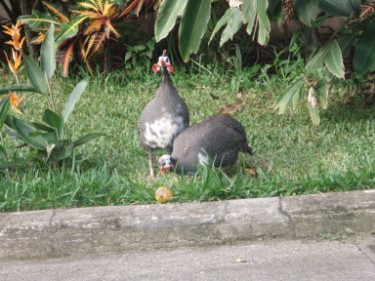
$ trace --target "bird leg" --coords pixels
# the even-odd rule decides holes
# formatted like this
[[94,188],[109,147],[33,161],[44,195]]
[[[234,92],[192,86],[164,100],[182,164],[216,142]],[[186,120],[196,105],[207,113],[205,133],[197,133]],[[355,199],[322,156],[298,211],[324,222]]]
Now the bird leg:
[[153,178],[154,178],[153,162],[153,153],[150,149],[150,151],[148,151],[148,160],[150,172],[150,177]]

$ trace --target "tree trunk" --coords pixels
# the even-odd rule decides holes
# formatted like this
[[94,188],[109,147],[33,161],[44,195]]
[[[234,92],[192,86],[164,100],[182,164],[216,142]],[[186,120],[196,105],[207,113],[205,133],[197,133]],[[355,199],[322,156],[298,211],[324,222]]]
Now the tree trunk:
[[[33,36],[31,28],[27,25],[24,25],[24,30],[26,38],[26,43],[29,51],[29,55],[34,58],[37,57],[37,49],[35,45],[31,44],[31,43]],[[20,0],[19,2],[20,5],[21,15],[29,15],[31,14],[31,10],[30,1],[28,0]]]

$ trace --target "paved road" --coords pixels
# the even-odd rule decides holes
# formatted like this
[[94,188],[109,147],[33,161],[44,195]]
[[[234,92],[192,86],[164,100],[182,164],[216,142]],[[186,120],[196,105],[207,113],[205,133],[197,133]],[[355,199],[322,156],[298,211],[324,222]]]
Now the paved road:
[[0,281],[76,281],[96,280],[105,281],[125,280],[140,281],[206,280],[253,280],[260,281],[265,280],[300,281],[311,280],[348,281],[352,280],[369,281],[375,280],[375,236],[369,236],[364,239],[354,239],[344,241],[316,240],[298,240],[294,241],[280,240],[254,241],[218,246],[166,249],[139,251],[130,251],[123,253],[116,253],[90,256],[40,260],[5,261],[0,264]]

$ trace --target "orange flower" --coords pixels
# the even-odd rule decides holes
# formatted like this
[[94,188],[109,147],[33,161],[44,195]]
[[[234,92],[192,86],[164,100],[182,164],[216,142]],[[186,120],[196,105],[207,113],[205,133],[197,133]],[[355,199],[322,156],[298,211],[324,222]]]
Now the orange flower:
[[13,40],[10,40],[6,42],[5,43],[13,46],[17,51],[21,51],[26,38],[24,36],[21,40],[20,42],[18,38],[13,38]]
[[22,24],[20,21],[17,21],[16,25],[11,25],[13,26],[9,27],[5,25],[2,26],[4,30],[2,31],[6,34],[7,34],[13,38],[18,38],[18,40],[21,36],[21,28],[20,28]]
[[22,23],[19,21],[17,21],[16,25],[13,25],[10,27],[3,25],[3,31],[4,33],[9,35],[12,39],[12,40],[6,42],[6,44],[12,45],[16,50],[21,51],[22,49],[22,47],[25,41],[25,37],[22,37],[21,34],[21,27]]
[[16,94],[11,91],[10,92],[10,102],[12,110],[16,112],[17,113],[22,114],[19,108],[20,105],[23,99],[23,97],[20,97]]
[[10,69],[15,76],[17,75],[18,70],[20,67],[22,63],[22,53],[19,53],[13,49],[12,50],[12,62],[9,58],[6,52],[4,52],[6,57],[7,62]]

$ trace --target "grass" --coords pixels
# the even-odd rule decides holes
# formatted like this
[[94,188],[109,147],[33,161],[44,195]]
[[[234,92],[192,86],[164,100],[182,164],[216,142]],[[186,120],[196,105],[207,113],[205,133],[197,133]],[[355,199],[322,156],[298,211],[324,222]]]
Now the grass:
[[[161,185],[171,188],[175,195],[174,202],[202,201],[289,195],[374,188],[375,184],[375,108],[353,94],[352,84],[341,85],[343,90],[333,89],[329,108],[322,113],[322,124],[317,127],[313,126],[303,105],[297,111],[280,116],[273,110],[274,101],[286,82],[277,75],[269,77],[262,75],[255,77],[251,71],[227,73],[213,69],[187,74],[181,68],[173,78],[174,83],[188,104],[192,124],[218,111],[220,107],[237,101],[238,96],[245,101],[245,106],[233,115],[246,126],[249,141],[255,152],[253,156],[242,155],[236,165],[227,172],[203,167],[195,177],[173,175],[159,176],[155,179],[148,178],[147,153],[139,147],[136,126],[140,111],[152,97],[161,77],[139,69],[131,73],[113,73],[106,77],[92,77],[86,91],[76,107],[68,123],[70,133],[75,137],[92,132],[100,132],[107,135],[81,149],[91,164],[68,169],[40,171],[32,168],[2,175],[0,182],[0,211],[10,211],[109,205],[144,204],[155,204],[154,190]],[[24,100],[24,117],[38,120],[46,107],[46,99],[33,93]],[[57,109],[61,107],[78,79],[58,79],[54,85]],[[259,174],[258,178],[249,177],[242,171],[245,165],[255,166]],[[12,82],[3,77],[1,82],[4,86]],[[12,144],[13,140],[7,139]]]

